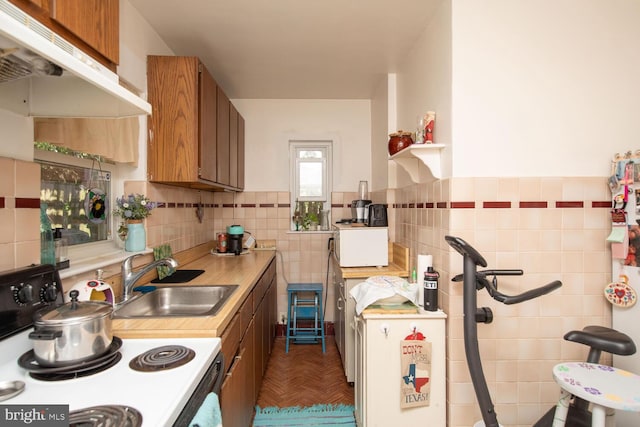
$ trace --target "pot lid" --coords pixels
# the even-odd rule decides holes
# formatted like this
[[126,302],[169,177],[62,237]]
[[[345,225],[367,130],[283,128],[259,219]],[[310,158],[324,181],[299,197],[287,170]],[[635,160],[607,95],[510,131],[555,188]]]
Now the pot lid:
[[71,302],[61,305],[50,310],[40,310],[34,314],[34,323],[50,325],[60,325],[98,319],[111,315],[113,310],[111,304],[98,301],[77,301],[78,294],[78,290],[72,290],[70,293],[72,299]]

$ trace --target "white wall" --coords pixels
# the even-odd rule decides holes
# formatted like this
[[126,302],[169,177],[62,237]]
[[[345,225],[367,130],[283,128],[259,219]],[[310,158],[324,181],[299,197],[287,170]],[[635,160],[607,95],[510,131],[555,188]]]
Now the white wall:
[[388,188],[389,184],[388,163],[388,115],[389,96],[388,85],[388,80],[386,77],[381,80],[376,88],[371,104],[371,157],[372,179],[369,188],[371,191],[384,190]]
[[357,191],[359,180],[371,180],[371,102],[367,100],[281,100],[259,99],[235,99],[231,100],[245,120],[245,191],[289,191],[289,154],[288,140],[293,139],[330,139],[335,141],[333,149],[333,191]]
[[[428,111],[436,111],[436,118],[434,132],[434,142],[448,145],[442,152],[442,170],[443,176],[450,176],[451,172],[452,152],[450,148],[452,142],[451,73],[451,1],[443,1],[435,11],[427,26],[410,51],[397,74],[396,82],[397,98],[397,114],[396,123],[398,129],[415,132],[417,127],[417,118],[423,116]],[[396,168],[398,182],[392,186],[399,186],[410,183],[408,176],[401,168]],[[421,171],[421,175],[430,176],[429,171]]]
[[640,114],[640,56],[637,49],[640,36],[640,2],[631,0],[541,0],[533,2],[504,0],[453,0],[452,12],[453,70],[453,175],[474,177],[491,176],[608,176],[609,162],[615,152],[638,148],[637,118]]
[[172,51],[147,22],[130,3],[128,0],[120,0],[120,63],[118,67],[118,72],[119,76],[145,94],[147,86],[146,71],[146,55],[174,55]]
[[28,161],[33,160],[33,121],[31,118],[19,116],[8,111],[0,110],[0,129],[3,129],[0,133],[0,157],[13,158]]

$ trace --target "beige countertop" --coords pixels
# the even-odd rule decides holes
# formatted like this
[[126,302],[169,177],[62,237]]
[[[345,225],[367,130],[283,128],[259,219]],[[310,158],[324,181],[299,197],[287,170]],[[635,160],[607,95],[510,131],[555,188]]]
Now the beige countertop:
[[409,273],[407,269],[402,266],[395,264],[389,264],[388,266],[382,267],[345,267],[341,268],[342,275],[344,279],[359,278],[367,278],[372,276],[381,275],[404,277],[408,277]]
[[251,291],[258,280],[275,257],[275,251],[252,251],[245,255],[235,256],[219,256],[208,254],[184,265],[180,265],[179,269],[202,269],[206,272],[184,285],[192,286],[197,285],[217,285],[236,284],[240,286],[227,301],[218,314],[214,316],[202,317],[130,319],[113,319],[113,335],[123,338],[150,338],[193,337],[210,337],[220,336]]

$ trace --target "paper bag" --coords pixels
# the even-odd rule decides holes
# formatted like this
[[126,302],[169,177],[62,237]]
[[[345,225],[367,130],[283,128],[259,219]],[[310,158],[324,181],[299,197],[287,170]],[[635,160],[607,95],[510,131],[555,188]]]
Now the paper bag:
[[431,343],[424,340],[410,339],[401,340],[401,397],[400,408],[408,408],[426,406],[430,406],[431,364],[431,356],[432,352]]

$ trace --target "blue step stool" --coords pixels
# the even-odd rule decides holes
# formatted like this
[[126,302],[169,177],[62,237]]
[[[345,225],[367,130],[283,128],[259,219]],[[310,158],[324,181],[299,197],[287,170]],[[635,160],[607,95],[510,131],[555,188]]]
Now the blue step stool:
[[[288,303],[288,314],[285,352],[288,353],[290,340],[295,343],[317,343],[319,339],[322,344],[322,352],[326,353],[322,299],[323,287],[321,283],[290,283],[287,287]],[[301,327],[297,324],[299,320],[313,320],[312,326],[306,327]]]

